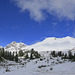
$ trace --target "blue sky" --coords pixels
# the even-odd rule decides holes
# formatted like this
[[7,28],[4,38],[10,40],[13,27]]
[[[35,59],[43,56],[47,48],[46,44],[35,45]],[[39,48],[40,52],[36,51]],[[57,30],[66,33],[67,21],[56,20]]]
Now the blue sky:
[[[58,1],[60,0],[55,1],[56,0],[53,0],[52,4],[47,5],[48,2],[52,0],[38,0],[38,1],[36,0],[36,2],[33,0],[29,1],[31,0],[26,1],[28,0],[0,0],[0,44],[1,46],[5,46],[13,41],[20,42],[22,42],[28,45],[35,43],[39,41],[41,41],[47,37],[55,37],[59,38],[68,36],[73,37],[75,37],[75,16],[74,12],[75,4],[74,5],[73,3],[75,3],[75,1],[73,0],[70,2],[68,1],[70,0],[66,0],[66,1],[63,6],[63,0]],[[57,7],[56,8],[57,1],[59,6]],[[69,9],[70,5],[72,6],[70,10],[70,7]],[[40,3],[39,1],[41,1],[41,5]],[[67,4],[68,6],[67,8],[66,6]],[[70,3],[71,3],[72,3],[71,5]],[[39,3],[39,7],[38,5]],[[64,8],[66,7],[66,9]],[[60,7],[62,8],[59,8]]]

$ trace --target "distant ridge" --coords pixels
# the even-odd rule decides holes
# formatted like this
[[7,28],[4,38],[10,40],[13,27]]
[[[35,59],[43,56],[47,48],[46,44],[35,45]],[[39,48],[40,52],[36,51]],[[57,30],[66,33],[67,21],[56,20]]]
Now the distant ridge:
[[74,38],[67,36],[68,37],[59,38],[53,37],[49,37],[40,42],[34,44],[26,47],[26,49],[30,49],[33,48],[38,51],[49,51],[53,50],[58,51],[63,51],[73,49],[75,46],[75,38]]
[[27,45],[23,43],[19,42],[21,43],[18,43],[14,41],[12,43],[8,44],[5,48],[5,50],[13,52],[13,51],[16,52],[17,51],[18,53],[19,50],[23,50],[23,47],[24,49]]
[[31,50],[33,48],[37,51],[54,51],[52,50],[58,51],[62,51],[71,50],[75,51],[75,38],[74,38],[67,36],[68,37],[59,38],[53,37],[49,37],[40,42],[36,43],[32,45],[27,46],[26,44],[19,42],[21,43],[18,43],[14,41],[6,46],[5,49],[5,50],[13,52],[13,51],[16,52],[17,51],[18,52],[20,50],[26,51],[24,50],[28,51],[26,50]]

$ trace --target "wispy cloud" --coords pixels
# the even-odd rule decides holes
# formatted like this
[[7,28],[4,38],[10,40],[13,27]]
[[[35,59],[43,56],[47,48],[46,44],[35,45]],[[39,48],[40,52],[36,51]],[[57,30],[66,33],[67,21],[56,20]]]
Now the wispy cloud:
[[[16,3],[17,7],[21,8],[21,11],[25,11],[23,12],[28,11],[30,13],[30,17],[36,21],[40,21],[46,19],[46,15],[48,15],[46,13],[56,16],[60,19],[66,18],[67,19],[74,20],[75,18],[75,0],[12,0]],[[44,12],[45,10],[46,12],[47,13]]]
[[10,29],[16,30],[17,29],[21,29],[22,25],[14,25],[10,27],[12,28]]

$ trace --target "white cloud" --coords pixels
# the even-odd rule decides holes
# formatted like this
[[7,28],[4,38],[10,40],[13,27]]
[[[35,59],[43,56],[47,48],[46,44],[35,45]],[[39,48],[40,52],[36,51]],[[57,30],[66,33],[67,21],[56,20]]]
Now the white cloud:
[[[47,14],[45,14],[48,13],[55,16],[56,16],[60,19],[66,18],[67,19],[74,20],[75,18],[75,0],[14,0],[14,1],[19,8],[21,8],[21,11],[26,11],[27,10],[30,14],[31,18],[37,21],[40,21],[45,19]],[[46,13],[45,13],[44,11],[46,11]]]

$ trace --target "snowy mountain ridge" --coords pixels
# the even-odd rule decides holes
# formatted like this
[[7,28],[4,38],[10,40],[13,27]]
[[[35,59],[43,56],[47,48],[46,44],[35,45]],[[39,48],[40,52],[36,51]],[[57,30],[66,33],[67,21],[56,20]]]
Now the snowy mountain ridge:
[[[52,55],[55,55],[55,54],[52,54],[51,51],[52,50],[56,49],[55,50],[57,51],[57,49],[62,50],[71,50],[75,52],[75,38],[70,37],[58,38],[53,37],[51,38],[47,38],[44,40],[35,44],[28,46],[23,43],[19,43],[15,42],[15,41],[9,44],[5,47],[5,51],[6,50],[13,52],[13,51],[15,52],[20,50],[24,50],[33,48],[38,51],[40,51],[39,53],[41,54],[40,58],[36,58],[32,60],[33,59],[27,58],[28,59],[24,58],[27,56],[21,57],[19,57],[18,63],[13,60],[13,61],[8,60],[2,57],[4,61],[0,62],[0,74],[3,75],[63,75],[61,74],[66,75],[75,75],[75,55],[71,54],[73,55],[71,60],[70,57],[67,55],[65,58],[65,51],[63,51],[64,53],[64,55],[59,56],[60,54],[57,55],[57,52],[56,54],[57,56],[56,57]],[[69,52],[67,51],[66,51],[67,53]],[[14,58],[15,60],[15,57]],[[66,58],[67,57],[69,58]]]
[[67,36],[68,37],[59,38],[51,37],[47,38],[44,40],[40,42],[34,44],[26,47],[26,49],[30,49],[33,48],[38,51],[52,51],[50,50],[60,51],[73,49],[75,46],[75,38],[74,38]]
[[15,52],[20,50],[24,50],[21,48],[25,48],[27,45],[23,43],[19,42],[21,43],[18,43],[14,41],[12,43],[8,44],[5,48],[5,50],[13,52],[14,51]]
[[6,46],[5,49],[6,50],[13,52],[14,51],[15,52],[21,50],[25,51],[26,50],[31,50],[33,47],[36,51],[40,51],[38,52],[43,51],[54,51],[52,50],[58,51],[62,51],[71,50],[71,48],[74,52],[75,50],[75,38],[73,38],[68,36],[66,37],[61,38],[49,37],[40,42],[36,43],[32,45],[28,45],[28,47],[26,44],[22,43],[18,43],[14,41]]

